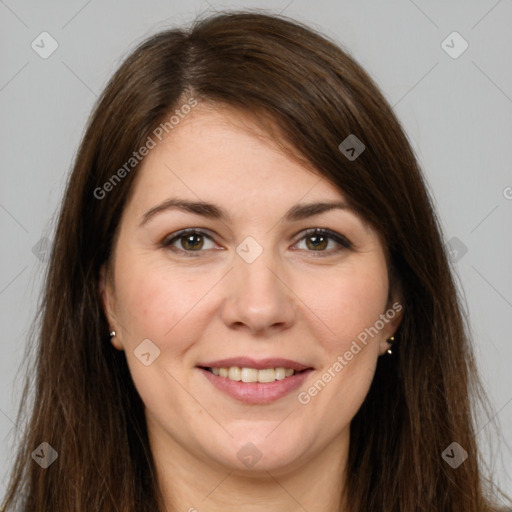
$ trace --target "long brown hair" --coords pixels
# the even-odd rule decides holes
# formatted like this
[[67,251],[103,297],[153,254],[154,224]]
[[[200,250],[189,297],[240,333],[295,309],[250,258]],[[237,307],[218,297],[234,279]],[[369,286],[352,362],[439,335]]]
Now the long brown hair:
[[[31,512],[106,511],[140,512],[162,510],[144,417],[143,405],[131,379],[124,352],[116,351],[108,340],[108,327],[96,288],[101,265],[109,260],[117,227],[136,172],[136,164],[108,187],[104,187],[164,121],[188,98],[233,106],[271,120],[278,127],[284,146],[294,149],[295,155],[339,187],[353,208],[377,230],[388,251],[392,290],[400,290],[404,313],[391,357],[379,358],[374,381],[362,406],[353,420],[345,491],[350,511],[423,512],[481,512],[489,509],[479,468],[472,399],[480,391],[470,346],[468,330],[444,248],[440,227],[414,153],[393,111],[367,73],[339,46],[297,22],[261,12],[231,11],[196,20],[189,30],[168,30],[151,37],[132,52],[111,79],[95,108],[77,155],[62,204],[42,298],[35,358],[35,395],[26,424],[21,425],[28,405],[19,407],[18,423],[24,432],[7,493],[5,509]],[[45,440],[58,452],[58,459],[45,470],[32,460],[31,453]],[[455,470],[440,455],[455,440],[468,454],[468,459]],[[352,133],[366,145],[359,158],[350,161],[338,146]],[[28,376],[23,395],[27,398],[33,386]]]

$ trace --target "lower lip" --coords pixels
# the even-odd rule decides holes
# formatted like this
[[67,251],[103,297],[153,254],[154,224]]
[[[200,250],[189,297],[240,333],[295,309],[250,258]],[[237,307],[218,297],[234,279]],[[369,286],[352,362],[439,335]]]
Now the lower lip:
[[285,378],[269,383],[246,383],[239,381],[234,381],[226,377],[216,376],[209,371],[202,368],[198,368],[213,385],[218,389],[241,402],[249,404],[266,404],[277,400],[287,395],[300,387],[312,371],[312,368]]

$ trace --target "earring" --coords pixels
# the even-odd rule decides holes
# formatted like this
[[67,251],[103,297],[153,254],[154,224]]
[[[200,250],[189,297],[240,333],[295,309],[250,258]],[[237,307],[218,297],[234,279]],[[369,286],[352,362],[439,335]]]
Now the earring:
[[[392,355],[392,349],[391,347],[387,349],[387,353],[390,355]],[[391,336],[388,341],[391,343],[393,343],[395,339],[394,340],[394,336]]]
[[110,337],[112,338],[116,336],[116,332],[115,331],[111,331],[110,333]]

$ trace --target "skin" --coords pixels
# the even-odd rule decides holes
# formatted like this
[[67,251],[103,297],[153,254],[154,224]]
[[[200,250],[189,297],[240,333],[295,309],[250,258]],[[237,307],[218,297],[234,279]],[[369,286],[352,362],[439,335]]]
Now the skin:
[[[168,510],[199,511],[296,511],[327,512],[343,509],[342,486],[348,450],[350,423],[368,392],[378,357],[385,352],[401,318],[397,313],[307,405],[300,404],[296,396],[316,382],[361,333],[390,308],[385,252],[378,235],[350,210],[334,209],[296,222],[279,221],[292,206],[311,202],[344,200],[343,194],[327,180],[282,152],[248,115],[229,108],[215,109],[199,105],[147,156],[138,170],[133,192],[125,208],[116,237],[109,273],[104,266],[98,288],[111,329],[117,332],[111,343],[125,352],[132,378],[144,403],[150,442],[160,487]],[[217,390],[196,367],[198,363],[236,356],[285,357],[315,368],[300,389],[266,405],[246,405]],[[231,219],[223,221],[173,209],[158,213],[141,226],[144,213],[171,197],[207,201],[226,209]],[[326,228],[346,237],[355,246],[348,250],[330,239],[318,250],[304,234],[307,228]],[[247,263],[235,250],[248,235],[254,238],[264,251],[253,263]],[[184,228],[204,228],[211,238],[198,236],[189,247],[184,238],[173,241],[175,252],[161,244]],[[147,367],[133,353],[144,339],[151,339],[161,354]],[[250,469],[236,455],[250,441],[262,458]]]

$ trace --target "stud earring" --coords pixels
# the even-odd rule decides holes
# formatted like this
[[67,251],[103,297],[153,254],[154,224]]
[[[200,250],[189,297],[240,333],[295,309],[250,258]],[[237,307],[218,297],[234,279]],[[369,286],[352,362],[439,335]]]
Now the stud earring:
[[115,331],[111,331],[110,333],[110,337],[112,338],[116,336],[116,332]]
[[[392,349],[391,347],[387,349],[387,353],[390,355],[392,355]],[[394,340],[394,336],[391,336],[388,341],[391,343],[393,343],[395,339]]]

